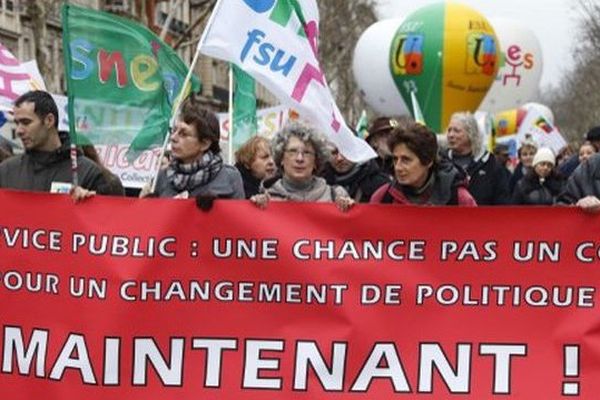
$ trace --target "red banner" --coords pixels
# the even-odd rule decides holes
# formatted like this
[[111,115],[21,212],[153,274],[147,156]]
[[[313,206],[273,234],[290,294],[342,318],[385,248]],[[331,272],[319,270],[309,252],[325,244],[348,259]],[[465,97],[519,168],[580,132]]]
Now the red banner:
[[571,208],[424,208],[381,205],[357,206],[344,215],[331,204],[273,203],[264,211],[245,201],[217,201],[210,212],[199,211],[192,200],[130,199],[97,197],[76,205],[66,196],[0,191],[0,248],[1,356],[0,395],[12,399],[244,399],[387,399],[391,398],[554,399],[566,397],[596,399],[600,390],[600,318],[597,288],[600,278],[600,217]]

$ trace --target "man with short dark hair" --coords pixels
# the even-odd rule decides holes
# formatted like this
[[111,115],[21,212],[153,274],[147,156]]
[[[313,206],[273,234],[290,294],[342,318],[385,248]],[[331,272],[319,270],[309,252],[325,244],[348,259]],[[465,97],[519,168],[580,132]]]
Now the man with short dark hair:
[[14,120],[16,127],[16,133],[23,143],[25,153],[11,158],[0,164],[0,188],[8,188],[32,191],[71,192],[72,196],[77,200],[93,195],[98,188],[106,184],[105,180],[100,169],[93,162],[82,156],[77,156],[79,187],[72,188],[72,173],[70,155],[70,147],[68,135],[61,137],[58,130],[58,107],[49,93],[42,91],[31,91],[22,95],[15,101],[14,110]]
[[498,164],[503,167],[502,171],[508,180],[509,182],[512,176],[512,173],[508,166],[510,159],[509,145],[502,143],[497,143],[494,148],[494,156]]

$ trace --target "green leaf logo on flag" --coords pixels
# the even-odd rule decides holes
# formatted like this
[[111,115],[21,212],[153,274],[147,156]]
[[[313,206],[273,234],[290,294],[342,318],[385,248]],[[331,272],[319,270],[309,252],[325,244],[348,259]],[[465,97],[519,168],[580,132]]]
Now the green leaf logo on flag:
[[[62,9],[63,40],[68,97],[68,106],[71,140],[78,144],[128,144],[130,152],[139,152],[162,144],[169,127],[169,122],[174,111],[174,102],[180,92],[188,69],[172,48],[165,44],[151,31],[138,23],[107,13],[65,4]],[[197,91],[200,87],[200,81],[194,76],[185,91]]]

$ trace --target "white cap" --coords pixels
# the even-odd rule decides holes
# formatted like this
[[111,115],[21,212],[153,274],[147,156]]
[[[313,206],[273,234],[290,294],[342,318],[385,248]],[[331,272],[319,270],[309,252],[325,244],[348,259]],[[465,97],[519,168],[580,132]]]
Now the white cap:
[[548,162],[554,166],[555,166],[556,162],[554,153],[550,148],[544,147],[543,148],[539,148],[535,154],[532,165],[535,167],[538,163],[544,162]]

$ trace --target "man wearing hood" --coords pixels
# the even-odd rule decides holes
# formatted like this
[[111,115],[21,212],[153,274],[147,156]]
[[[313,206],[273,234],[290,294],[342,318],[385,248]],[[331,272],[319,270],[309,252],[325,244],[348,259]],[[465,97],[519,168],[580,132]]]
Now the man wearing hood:
[[468,190],[475,199],[478,205],[500,205],[509,204],[510,198],[508,178],[503,170],[504,166],[499,164],[491,153],[485,149],[482,136],[479,131],[475,117],[469,112],[459,112],[452,115],[447,131],[448,150],[446,157],[458,167],[465,171],[468,177]]

